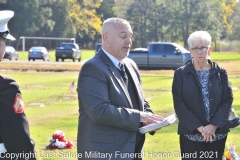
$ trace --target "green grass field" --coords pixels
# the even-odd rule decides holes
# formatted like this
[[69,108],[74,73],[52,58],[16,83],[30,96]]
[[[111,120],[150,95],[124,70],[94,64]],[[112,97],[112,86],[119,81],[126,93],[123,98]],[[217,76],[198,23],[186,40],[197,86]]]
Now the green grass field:
[[211,55],[211,59],[215,61],[236,61],[240,60],[240,53],[226,52],[212,52]]
[[[15,79],[18,83],[22,92],[23,99],[26,107],[25,111],[29,120],[31,136],[35,141],[37,154],[39,160],[57,160],[61,159],[66,160],[76,160],[76,148],[72,149],[56,150],[46,150],[45,147],[49,144],[48,140],[55,130],[61,130],[65,132],[65,139],[71,141],[76,145],[78,118],[78,104],[77,93],[71,94],[68,88],[71,82],[75,80],[75,90],[77,85],[78,72],[22,72],[6,71],[1,73]],[[171,91],[171,87],[173,75],[173,71],[161,71],[141,71],[145,97],[147,99],[155,113],[164,116],[168,116],[174,112]],[[177,121],[173,124],[160,130],[153,136],[147,134],[146,141],[144,147],[144,160],[153,160],[157,159],[166,160],[179,160],[179,147],[177,131]],[[233,74],[229,74],[229,79],[235,89],[233,92],[235,100],[234,100],[233,105],[239,116],[240,114],[240,77],[238,78],[233,71]],[[240,140],[239,135],[240,131],[240,127],[232,129],[228,136],[227,142],[227,146],[233,144],[236,146],[236,151],[240,156]],[[223,53],[226,59],[231,60],[234,56],[240,63],[240,58],[239,54],[235,54]],[[91,58],[95,52],[86,50],[82,52],[85,60]],[[214,60],[219,60],[222,58],[221,53],[215,53],[210,57]]]

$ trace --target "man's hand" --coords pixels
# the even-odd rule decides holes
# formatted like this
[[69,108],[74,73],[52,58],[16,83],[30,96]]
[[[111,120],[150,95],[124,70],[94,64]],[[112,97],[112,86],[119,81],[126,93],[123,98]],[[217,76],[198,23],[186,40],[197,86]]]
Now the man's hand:
[[145,126],[146,124],[155,123],[156,123],[160,121],[163,121],[164,119],[164,117],[159,116],[152,113],[146,112],[140,112],[140,122],[144,122]]

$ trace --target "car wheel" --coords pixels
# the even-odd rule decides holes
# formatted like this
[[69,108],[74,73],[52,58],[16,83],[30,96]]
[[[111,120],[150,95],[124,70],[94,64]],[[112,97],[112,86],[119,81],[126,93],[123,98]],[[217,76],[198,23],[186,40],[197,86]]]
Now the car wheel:
[[78,61],[79,63],[81,60],[81,58],[79,58]]
[[57,58],[56,56],[56,62],[60,61],[59,60],[58,56]]
[[43,61],[45,61],[45,58],[43,58]]
[[35,59],[32,60],[35,61]]
[[32,59],[28,58],[28,62],[29,61]]
[[62,59],[62,62],[64,62],[64,59]]
[[73,58],[72,61],[75,62],[75,58]]

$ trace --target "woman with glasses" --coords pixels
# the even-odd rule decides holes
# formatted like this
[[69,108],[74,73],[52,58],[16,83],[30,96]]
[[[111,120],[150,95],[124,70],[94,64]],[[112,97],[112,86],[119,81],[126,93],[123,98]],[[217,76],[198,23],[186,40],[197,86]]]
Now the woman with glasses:
[[233,99],[232,90],[229,83],[227,73],[225,69],[221,67],[216,63],[211,61],[209,58],[211,51],[211,37],[209,33],[205,31],[196,31],[191,34],[188,39],[188,43],[193,60],[184,66],[177,69],[174,74],[172,89],[174,108],[179,120],[178,129],[181,153],[181,157],[183,160],[188,159],[207,159],[222,160],[222,156],[224,151],[227,135],[229,131],[228,121],[229,113]]

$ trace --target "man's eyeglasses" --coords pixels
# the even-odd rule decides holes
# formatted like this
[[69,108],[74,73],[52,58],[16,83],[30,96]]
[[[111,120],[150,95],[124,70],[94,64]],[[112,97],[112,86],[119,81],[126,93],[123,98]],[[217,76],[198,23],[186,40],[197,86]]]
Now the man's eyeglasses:
[[200,52],[204,51],[207,51],[209,47],[202,47],[200,48],[191,48],[192,51],[197,52],[202,51]]

